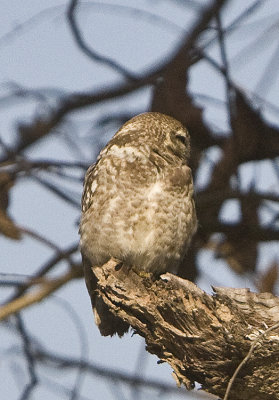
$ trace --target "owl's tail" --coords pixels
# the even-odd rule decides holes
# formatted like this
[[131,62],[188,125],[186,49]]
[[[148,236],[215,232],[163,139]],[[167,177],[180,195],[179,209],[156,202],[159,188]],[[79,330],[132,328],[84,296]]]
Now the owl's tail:
[[118,317],[111,313],[108,307],[104,302],[102,298],[98,293],[97,288],[98,281],[91,267],[89,260],[82,254],[82,261],[83,263],[85,280],[87,288],[91,301],[93,311],[96,323],[102,336],[112,336],[117,333],[121,338],[128,330],[130,326]]

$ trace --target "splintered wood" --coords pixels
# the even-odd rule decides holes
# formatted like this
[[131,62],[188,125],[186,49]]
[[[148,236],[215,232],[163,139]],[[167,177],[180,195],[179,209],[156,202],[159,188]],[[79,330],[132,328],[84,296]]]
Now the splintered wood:
[[135,332],[145,338],[147,351],[158,356],[160,360],[169,363],[174,371],[175,378],[178,384],[183,384],[189,389],[193,387],[195,381],[201,384],[205,391],[223,397],[229,382],[235,370],[245,357],[255,340],[258,340],[251,355],[236,377],[231,387],[229,399],[245,400],[251,399],[256,400],[279,399],[279,328],[263,333],[271,326],[279,322],[279,298],[267,293],[255,294],[246,289],[214,288],[214,295],[209,295],[190,282],[168,273],[155,281],[134,271],[123,268],[116,270],[117,261],[111,260],[107,264],[93,269],[98,281],[98,294],[113,313],[129,324]]

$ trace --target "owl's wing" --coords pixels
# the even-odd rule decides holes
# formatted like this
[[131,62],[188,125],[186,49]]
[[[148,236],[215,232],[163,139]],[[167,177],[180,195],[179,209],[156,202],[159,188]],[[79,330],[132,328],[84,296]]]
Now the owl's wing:
[[88,169],[85,175],[83,191],[81,205],[82,211],[83,213],[87,211],[92,203],[91,188],[91,186],[94,180],[94,175],[93,173],[97,163],[93,163]]
[[[90,260],[86,257],[81,248],[82,260],[86,285],[91,301],[92,307],[96,322],[100,331],[103,336],[111,336],[116,333],[121,337],[125,333],[129,330],[129,325],[122,320],[111,313],[106,305],[98,294],[97,289],[97,282],[98,282],[94,273],[93,265],[91,265]],[[90,207],[93,201],[92,190],[92,185],[97,176],[93,174],[97,164],[97,162],[89,167],[86,173],[84,183],[84,188],[82,198],[82,212],[85,213]]]
[[104,336],[112,336],[117,333],[121,338],[129,329],[129,325],[121,319],[112,314],[97,291],[97,279],[95,275],[89,260],[82,254],[82,259],[84,271],[85,280],[88,292],[91,300],[92,308],[94,315],[96,324],[97,324],[101,334]]

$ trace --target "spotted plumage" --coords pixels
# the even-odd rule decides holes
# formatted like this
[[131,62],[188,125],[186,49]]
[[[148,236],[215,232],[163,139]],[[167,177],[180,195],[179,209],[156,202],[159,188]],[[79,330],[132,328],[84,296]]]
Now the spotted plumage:
[[179,121],[159,113],[145,113],[135,117],[123,125],[101,152],[96,163],[89,168],[86,175],[82,203],[82,215],[80,227],[81,240],[80,244],[85,270],[85,277],[95,313],[96,319],[102,334],[107,335],[116,332],[121,335],[126,328],[106,310],[108,315],[107,322],[105,316],[100,314],[101,306],[93,292],[97,282],[90,267],[104,265],[111,257],[119,260],[128,266],[158,275],[167,271],[175,271],[184,256],[197,224],[193,195],[193,185],[191,171],[187,164],[190,151],[190,141],[188,132]]

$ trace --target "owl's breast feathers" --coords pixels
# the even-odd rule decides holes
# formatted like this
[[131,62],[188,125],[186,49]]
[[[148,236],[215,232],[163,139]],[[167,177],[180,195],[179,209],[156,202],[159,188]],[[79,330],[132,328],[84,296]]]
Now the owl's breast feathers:
[[81,250],[91,261],[93,265],[102,265],[112,257],[123,261],[140,269],[156,273],[175,269],[184,255],[196,224],[194,204],[192,199],[193,191],[191,172],[190,168],[182,163],[178,166],[169,165],[165,160],[155,161],[153,157],[130,145],[121,147],[113,145],[105,152],[95,166],[89,170],[83,197],[84,211],[81,223]]

